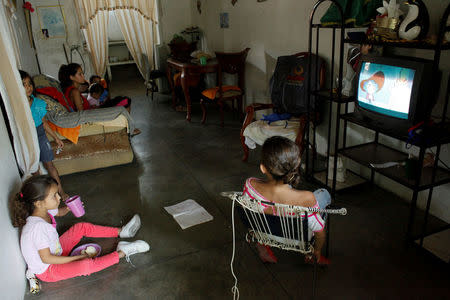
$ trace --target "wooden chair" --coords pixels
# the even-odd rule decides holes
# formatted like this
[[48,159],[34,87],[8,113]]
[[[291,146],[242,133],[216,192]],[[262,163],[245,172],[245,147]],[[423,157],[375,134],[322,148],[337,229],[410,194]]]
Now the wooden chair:
[[[244,155],[242,159],[243,161],[247,161],[249,154],[249,149],[245,142],[245,138],[244,133],[245,129],[254,121],[256,111],[260,110],[273,109],[274,105],[271,103],[253,103],[247,106],[245,111],[246,113],[244,121],[241,130],[240,135],[242,147],[243,147]],[[308,117],[306,113],[300,116],[298,122],[298,131],[296,135],[295,142],[299,147],[300,151],[300,155],[302,155],[304,150],[304,140],[305,130],[307,123]],[[320,89],[322,89],[324,85],[325,81],[325,64],[321,62],[319,69],[319,81]],[[319,114],[316,112],[310,115],[310,119],[314,126],[320,118]],[[299,52],[301,53],[294,54],[294,56],[301,57],[306,57],[310,54],[307,52]]]
[[[232,290],[237,291],[237,279],[234,274],[233,266],[233,262],[235,254],[235,204],[238,213],[247,229],[246,238],[247,242],[255,242],[272,247],[276,247],[284,250],[295,251],[305,255],[311,255],[314,250],[314,245],[311,239],[312,233],[309,231],[307,214],[314,212],[330,214],[346,215],[347,211],[345,208],[325,209],[295,206],[268,202],[250,198],[248,195],[241,192],[222,192],[221,195],[229,198],[233,201],[232,206],[233,253],[232,255],[231,270],[235,280],[235,285]],[[265,214],[264,209],[268,206],[274,206],[277,216]],[[317,263],[314,259],[313,295],[314,295],[317,272]]]
[[153,96],[155,92],[159,92],[159,88],[156,81],[160,78],[164,78],[166,77],[166,73],[163,71],[159,70],[155,69],[157,70],[151,70],[149,73],[149,78],[147,82],[146,89],[146,95],[147,97],[150,90],[151,94],[151,96],[152,102],[154,97]]
[[[206,90],[202,92],[202,97],[200,101],[203,114],[202,119],[202,124],[204,124],[206,120],[206,108],[205,104],[209,102],[218,104],[220,109],[221,126],[224,126],[223,106],[225,101],[232,101],[232,107],[234,107],[234,100],[237,100],[237,106],[240,116],[242,116],[242,110],[243,96],[245,92],[245,62],[250,48],[247,48],[239,53],[231,53],[215,52],[216,57],[219,65],[218,74],[218,86],[214,88]],[[223,86],[223,73],[237,74],[238,84],[237,86]]]

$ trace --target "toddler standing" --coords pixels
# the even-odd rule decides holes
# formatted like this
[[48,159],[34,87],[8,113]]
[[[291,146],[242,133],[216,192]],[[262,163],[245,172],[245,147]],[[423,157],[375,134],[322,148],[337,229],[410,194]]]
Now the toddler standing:
[[64,143],[60,140],[54,131],[49,126],[45,117],[47,110],[47,104],[41,99],[35,97],[35,90],[34,83],[30,75],[26,71],[19,70],[23,85],[29,102],[32,115],[37,130],[40,153],[40,159],[48,173],[58,182],[58,190],[63,199],[68,198],[68,195],[64,192],[60,181],[59,174],[53,163],[54,156],[52,148],[46,135],[47,132],[56,142],[58,149],[62,149],[64,147]]

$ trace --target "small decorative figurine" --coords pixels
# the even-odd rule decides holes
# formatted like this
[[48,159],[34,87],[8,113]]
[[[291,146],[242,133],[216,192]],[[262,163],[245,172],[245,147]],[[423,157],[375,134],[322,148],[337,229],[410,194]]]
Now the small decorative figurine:
[[388,18],[391,18],[398,19],[400,15],[404,14],[403,13],[399,8],[399,4],[397,4],[396,0],[390,0],[389,4],[387,1],[383,1],[383,7],[380,7],[376,10],[382,15],[387,15]]
[[399,30],[399,37],[407,40],[422,39],[426,37],[429,27],[429,17],[428,12],[424,3],[420,0],[408,0],[407,3],[409,9],[407,14],[404,20],[400,25]]

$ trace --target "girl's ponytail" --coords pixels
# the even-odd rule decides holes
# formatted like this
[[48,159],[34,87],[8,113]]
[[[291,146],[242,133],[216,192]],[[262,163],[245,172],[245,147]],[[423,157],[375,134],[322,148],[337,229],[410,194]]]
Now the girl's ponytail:
[[58,185],[57,181],[49,175],[38,175],[30,178],[25,181],[22,186],[20,192],[16,194],[13,200],[13,226],[17,227],[21,227],[25,225],[27,217],[31,215],[35,208],[35,202],[44,200],[47,196],[50,188],[53,185]]
[[298,167],[297,169],[293,170],[282,177],[283,183],[291,185],[292,187],[296,187],[299,185],[300,181],[300,175]]
[[25,201],[22,192],[18,192],[15,196],[13,204],[13,226],[16,227],[23,227],[26,223],[26,218],[33,213],[34,205],[35,204]]

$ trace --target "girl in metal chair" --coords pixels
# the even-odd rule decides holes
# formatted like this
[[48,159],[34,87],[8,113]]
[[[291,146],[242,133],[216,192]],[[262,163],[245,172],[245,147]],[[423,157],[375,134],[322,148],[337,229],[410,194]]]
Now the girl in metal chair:
[[[293,142],[286,138],[278,136],[274,136],[265,141],[262,148],[262,156],[260,166],[261,172],[265,175],[265,179],[250,178],[246,180],[243,193],[253,198],[261,201],[306,207],[325,208],[331,201],[330,194],[324,189],[320,189],[313,192],[301,190],[297,190],[291,187],[298,185],[300,177],[299,168],[301,160],[298,146]],[[313,212],[308,215],[308,227],[313,233],[315,239],[314,248],[314,256],[318,263],[325,265],[329,264],[329,260],[320,254],[325,241],[325,225],[324,218],[318,213]],[[258,243],[257,247],[259,255],[262,261],[272,263],[276,263],[277,259],[269,246],[262,245]],[[264,212],[266,214],[278,215],[275,206],[260,204],[265,207]],[[313,263],[313,257],[306,257],[306,262]]]

